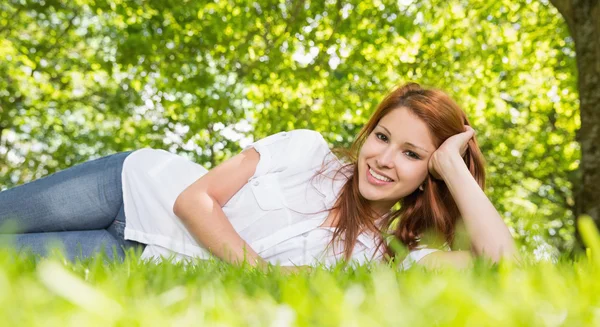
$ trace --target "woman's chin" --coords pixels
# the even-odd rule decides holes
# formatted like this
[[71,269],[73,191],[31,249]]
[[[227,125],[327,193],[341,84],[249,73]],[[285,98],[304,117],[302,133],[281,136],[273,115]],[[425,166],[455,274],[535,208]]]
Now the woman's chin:
[[[370,202],[385,202],[392,201],[392,198],[397,198],[391,194],[382,192],[378,190],[370,185],[359,185],[359,192],[361,196],[365,199]],[[396,202],[400,200],[404,197],[412,194],[413,192],[408,191],[406,194],[398,196]]]
[[359,191],[362,197],[369,201],[377,201],[381,200],[386,196],[379,193],[381,192],[378,192],[367,186],[368,187],[360,187],[359,185]]

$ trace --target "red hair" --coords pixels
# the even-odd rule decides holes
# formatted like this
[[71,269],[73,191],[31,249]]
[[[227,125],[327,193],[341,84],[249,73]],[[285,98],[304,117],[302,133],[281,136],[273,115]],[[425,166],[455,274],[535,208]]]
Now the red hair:
[[[447,187],[443,181],[435,179],[429,174],[426,178],[423,191],[416,190],[399,201],[400,209],[391,211],[384,216],[379,217],[359,191],[357,158],[363,144],[382,118],[394,109],[406,108],[426,123],[437,148],[449,137],[464,131],[464,125],[470,125],[464,112],[444,91],[433,89],[425,89],[415,83],[409,83],[395,89],[385,97],[369,120],[362,128],[349,150],[336,150],[348,163],[337,172],[351,171],[334,205],[330,210],[338,210],[338,217],[331,244],[343,235],[344,252],[346,260],[350,259],[359,234],[365,231],[371,231],[378,235],[390,233],[410,250],[414,249],[418,244],[421,236],[426,232],[432,232],[440,236],[450,245],[454,241],[456,223],[461,215]],[[474,136],[468,143],[468,147],[463,158],[469,170],[482,189],[485,187],[485,179],[484,160]],[[378,247],[384,246],[386,255],[393,258],[396,254],[381,237]],[[381,223],[377,226],[375,221],[382,217]]]

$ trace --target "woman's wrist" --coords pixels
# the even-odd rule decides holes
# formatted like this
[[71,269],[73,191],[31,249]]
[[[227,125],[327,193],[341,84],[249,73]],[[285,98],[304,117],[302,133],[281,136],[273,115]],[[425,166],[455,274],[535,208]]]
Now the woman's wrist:
[[252,265],[253,266],[259,268],[264,268],[268,267],[269,263],[260,257],[257,257],[254,261]]
[[457,177],[466,172],[471,175],[464,161],[464,159],[457,154],[447,156],[442,160],[440,160],[438,173],[444,181],[448,183],[453,181],[453,177]]
[[251,248],[249,244],[242,240],[244,244],[242,247],[242,252],[238,252],[234,257],[232,256],[229,262],[236,264],[240,264],[249,265],[253,267],[258,267],[263,268],[268,266],[268,262],[261,257]]

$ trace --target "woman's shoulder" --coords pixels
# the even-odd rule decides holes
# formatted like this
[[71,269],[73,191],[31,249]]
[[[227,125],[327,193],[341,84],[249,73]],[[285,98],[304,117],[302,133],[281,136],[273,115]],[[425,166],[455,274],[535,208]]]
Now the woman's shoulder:
[[129,163],[136,162],[136,163],[141,162],[155,162],[159,160],[164,159],[170,158],[177,155],[173,153],[169,152],[165,150],[157,149],[147,147],[132,151],[127,157],[125,161]]
[[289,154],[291,163],[297,162],[299,164],[308,164],[313,167],[323,168],[323,172],[327,171],[338,170],[342,165],[338,157],[333,152],[328,142],[321,133],[313,130],[303,129],[299,129],[288,132],[292,134],[292,139],[289,144],[291,152]]
[[290,133],[297,135],[300,135],[318,137],[322,137],[321,133],[315,130],[307,129],[294,129],[287,132]]
[[326,141],[320,133],[316,131],[307,129],[295,129],[297,130],[284,131],[278,132],[259,139],[245,147],[246,148],[252,147],[257,148],[262,148],[267,147],[275,149],[278,152],[286,152],[302,150],[306,151],[308,148],[329,147]]
[[296,139],[303,140],[307,142],[318,140],[326,142],[321,133],[315,130],[307,129],[294,129],[292,130],[279,132],[271,135],[272,136],[276,135],[285,136]]
[[322,135],[322,134],[316,131],[307,129],[296,129],[289,132],[292,133],[292,137],[297,144],[306,144],[308,148],[312,148],[319,149],[325,152],[329,152],[329,144]]
[[324,145],[328,147],[328,143],[327,142],[320,132],[314,130],[306,129],[294,129],[296,130],[291,130],[287,132],[282,132],[282,134],[287,135],[293,142],[298,144],[315,145]]
[[263,139],[257,141],[252,145],[257,146],[270,146],[272,156],[281,156],[281,159],[287,161],[291,164],[296,163],[304,163],[308,160],[311,161],[329,155],[331,151],[328,143],[322,135],[322,134],[316,131],[308,129],[294,129],[296,130],[285,131],[273,134]]

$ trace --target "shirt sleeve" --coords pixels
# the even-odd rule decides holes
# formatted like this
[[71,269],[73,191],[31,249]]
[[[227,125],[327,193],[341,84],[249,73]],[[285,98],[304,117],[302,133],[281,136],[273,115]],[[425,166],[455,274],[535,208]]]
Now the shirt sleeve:
[[444,243],[441,247],[437,248],[429,247],[425,244],[421,244],[414,249],[406,256],[401,265],[402,265],[403,270],[407,270],[414,264],[420,261],[424,257],[429,254],[440,251],[452,251],[448,243]]
[[296,167],[307,168],[315,165],[318,160],[319,165],[329,150],[326,142],[323,138],[320,133],[310,130],[300,129],[287,132],[282,132],[274,134],[259,140],[245,147],[244,149],[253,148],[259,153],[260,157],[254,174],[252,178],[271,173],[284,171],[291,167]]
[[420,260],[427,255],[442,250],[431,248],[421,248],[423,249],[419,249],[411,251],[402,262],[402,269],[405,270],[409,269],[412,265],[416,263]]

